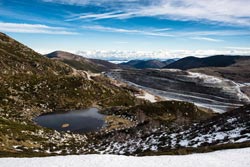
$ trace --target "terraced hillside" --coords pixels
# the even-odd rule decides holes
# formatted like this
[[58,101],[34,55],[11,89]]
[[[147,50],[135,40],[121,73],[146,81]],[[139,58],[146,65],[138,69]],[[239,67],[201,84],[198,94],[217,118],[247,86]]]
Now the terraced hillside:
[[128,69],[126,70],[116,70],[107,73],[107,75],[114,78],[119,79],[141,88],[146,89],[150,92],[159,96],[166,99],[174,99],[191,102],[204,107],[212,109],[218,112],[224,112],[229,110],[249,103],[250,101],[248,94],[242,90],[245,86],[233,81],[224,78],[211,76],[199,73],[195,73],[187,71],[166,69],[161,69],[155,70],[151,69],[137,70]]
[[250,55],[248,59],[244,59],[238,60],[233,64],[229,66],[225,67],[207,67],[191,69],[190,71],[203,73],[209,75],[215,76],[222,77],[233,80],[237,82],[244,83],[249,83],[250,81],[250,72],[249,68],[250,60]]

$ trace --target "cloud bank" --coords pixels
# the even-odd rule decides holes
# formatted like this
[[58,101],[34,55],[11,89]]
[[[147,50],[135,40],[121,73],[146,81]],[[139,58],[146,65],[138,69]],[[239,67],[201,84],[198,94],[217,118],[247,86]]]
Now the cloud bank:
[[217,55],[223,55],[221,54],[228,55],[249,55],[250,57],[250,48],[234,47],[227,47],[227,48],[220,50],[165,50],[148,52],[142,51],[98,51],[94,50],[90,51],[77,51],[76,54],[78,54],[84,57],[100,59],[116,61],[130,60],[137,59],[163,59],[161,60],[176,58],[182,58],[188,56],[204,57],[208,56]]

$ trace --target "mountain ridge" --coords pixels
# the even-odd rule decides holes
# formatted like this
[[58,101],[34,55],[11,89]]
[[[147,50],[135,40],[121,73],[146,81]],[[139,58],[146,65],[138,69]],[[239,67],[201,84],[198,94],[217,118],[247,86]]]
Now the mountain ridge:
[[171,59],[163,61],[155,59],[149,60],[138,60],[134,59],[136,60],[132,60],[125,63],[121,63],[120,65],[124,66],[122,67],[135,68],[141,69],[152,68],[162,68],[167,65],[174,62],[175,60],[176,59]]
[[164,68],[173,69],[178,69],[185,70],[197,68],[208,67],[226,67],[234,64],[238,61],[246,60],[250,60],[250,56],[230,55],[231,56],[225,55],[214,55],[216,56],[211,56],[203,58],[200,58],[192,56],[186,57],[176,61],[164,67]]
[[57,60],[65,63],[78,70],[82,70],[89,71],[96,73],[111,70],[109,69],[114,69],[119,68],[118,65],[108,62],[109,61],[95,59],[87,58],[69,52],[61,51],[55,51],[45,55],[47,57],[51,59]]

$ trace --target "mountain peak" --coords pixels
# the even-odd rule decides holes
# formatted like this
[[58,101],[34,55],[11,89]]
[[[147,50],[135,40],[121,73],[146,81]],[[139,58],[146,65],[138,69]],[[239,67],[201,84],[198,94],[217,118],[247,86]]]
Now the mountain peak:
[[69,52],[63,51],[57,50],[59,51],[55,51],[45,55],[46,57],[50,58],[54,58],[61,59],[59,58],[64,59],[73,59],[80,58],[81,56],[73,54]]
[[63,62],[78,70],[82,70],[94,72],[94,73],[97,72],[107,71],[114,68],[118,68],[118,66],[114,64],[104,60],[91,59],[78,55],[69,52],[63,51],[54,51],[54,52],[44,55],[49,58],[58,60]]

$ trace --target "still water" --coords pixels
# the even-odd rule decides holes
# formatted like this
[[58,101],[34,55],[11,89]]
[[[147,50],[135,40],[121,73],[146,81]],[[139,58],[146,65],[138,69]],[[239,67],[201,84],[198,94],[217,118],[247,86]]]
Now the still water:
[[65,112],[57,112],[45,114],[39,116],[34,120],[37,124],[41,126],[59,131],[70,131],[76,133],[83,133],[92,132],[100,130],[104,125],[105,127],[105,122],[104,118],[105,116],[99,113],[97,108],[88,108],[90,109],[80,110],[76,110]]

